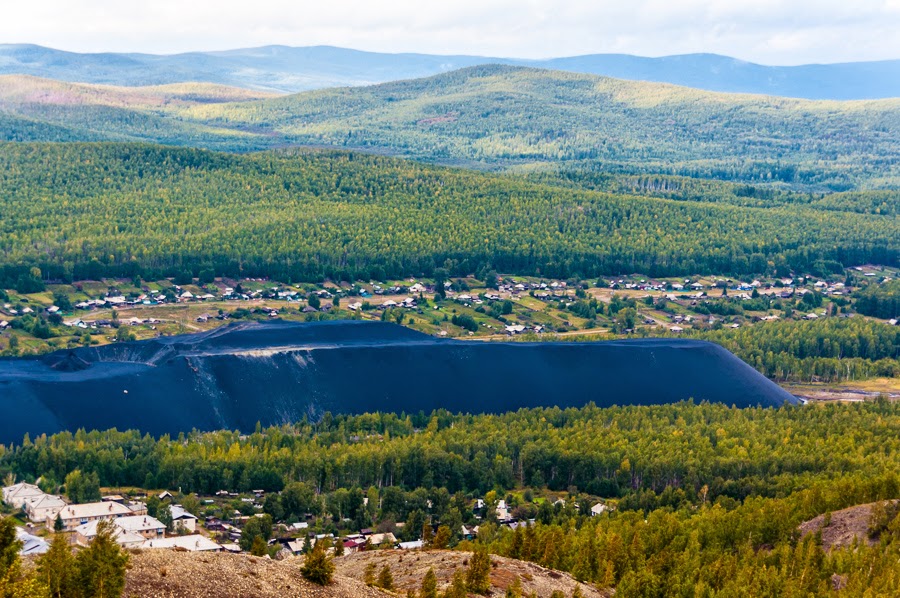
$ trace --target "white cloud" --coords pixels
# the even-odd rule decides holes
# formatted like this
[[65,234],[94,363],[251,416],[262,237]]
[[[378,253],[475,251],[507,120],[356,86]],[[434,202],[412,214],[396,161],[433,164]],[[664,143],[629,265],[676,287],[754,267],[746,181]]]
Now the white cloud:
[[305,45],[327,44],[379,51],[407,51],[527,57],[546,57],[601,52],[622,52],[651,55],[697,52],[713,52],[771,64],[900,58],[900,0],[500,0],[457,0],[451,3],[417,0],[170,0],[32,0],[28,2],[8,2],[0,10],[0,41],[34,43],[79,51],[131,51],[164,52],[234,48],[268,44]]

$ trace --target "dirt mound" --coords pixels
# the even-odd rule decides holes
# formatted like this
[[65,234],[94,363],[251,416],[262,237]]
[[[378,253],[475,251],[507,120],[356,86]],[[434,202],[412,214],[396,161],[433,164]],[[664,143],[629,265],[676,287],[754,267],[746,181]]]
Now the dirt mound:
[[869,503],[848,508],[830,513],[830,522],[825,526],[826,514],[820,515],[813,519],[803,523],[799,527],[802,537],[821,530],[823,548],[827,551],[833,548],[840,548],[848,546],[855,540],[873,545],[877,543],[875,539],[869,537],[868,531],[873,506],[877,503]]
[[336,575],[333,586],[321,587],[307,582],[300,575],[301,558],[278,561],[241,555],[206,553],[192,553],[162,550],[133,553],[123,596],[127,598],[248,598],[287,598],[292,597],[315,598],[384,598],[388,594],[342,575]]
[[[453,551],[421,551],[378,550],[357,553],[335,559],[338,574],[362,581],[367,566],[370,562],[375,564],[377,573],[385,564],[390,567],[394,583],[394,591],[404,596],[409,589],[418,590],[429,568],[433,568],[438,580],[438,588],[441,592],[448,586],[456,569],[466,569],[473,553]],[[571,596],[576,585],[580,586],[584,598],[601,598],[607,595],[586,584],[580,584],[569,574],[544,568],[532,563],[492,555],[491,585],[493,596],[503,596],[516,577],[520,579],[525,595],[535,592],[540,597],[550,596],[554,590],[561,590],[566,597]]]

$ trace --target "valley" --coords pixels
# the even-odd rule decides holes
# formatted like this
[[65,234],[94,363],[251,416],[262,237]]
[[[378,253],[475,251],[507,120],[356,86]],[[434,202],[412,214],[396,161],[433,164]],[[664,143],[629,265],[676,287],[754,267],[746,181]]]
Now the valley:
[[[239,15],[229,2],[80,9],[40,0],[7,10],[16,36],[83,39],[79,52],[26,43],[0,47],[0,598],[265,597],[348,598],[618,598],[900,595],[900,61],[886,59],[898,11],[876,3],[834,16],[835,7],[728,6],[702,2],[623,6],[571,2],[478,8],[369,2],[311,6],[262,0]],[[312,44],[331,36],[369,45],[372,52]],[[779,56],[772,66],[711,53],[725,47],[752,57]]]

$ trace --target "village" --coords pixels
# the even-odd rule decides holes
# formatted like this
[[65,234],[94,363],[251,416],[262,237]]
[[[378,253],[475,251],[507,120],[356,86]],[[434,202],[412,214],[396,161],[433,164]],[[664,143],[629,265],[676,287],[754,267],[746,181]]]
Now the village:
[[[204,283],[176,284],[172,281],[109,280],[51,285],[43,293],[23,294],[2,290],[0,309],[0,353],[23,355],[57,349],[204,331],[229,322],[275,318],[304,321],[328,319],[387,320],[439,337],[490,340],[520,336],[528,338],[571,336],[678,334],[690,330],[734,328],[781,319],[811,319],[854,316],[854,291],[897,280],[897,270],[872,266],[821,277],[805,276],[760,278],[748,280],[698,276],[678,279],[654,279],[639,275],[589,281],[491,275],[488,280],[454,278],[441,282],[413,278],[400,281],[358,283],[290,285],[264,279],[217,279]],[[896,326],[898,313],[883,320]]]
[[[69,503],[63,496],[45,493],[37,484],[19,482],[2,487],[3,509],[15,517],[22,556],[42,555],[50,549],[50,535],[57,533],[65,535],[72,547],[87,548],[96,536],[100,522],[109,521],[114,525],[114,540],[124,549],[243,553],[282,559],[306,554],[319,542],[326,538],[329,552],[339,555],[379,549],[415,550],[425,548],[447,548],[459,541],[476,539],[483,523],[492,526],[491,535],[503,526],[512,530],[533,525],[539,518],[563,512],[579,513],[583,505],[591,505],[583,514],[595,518],[616,509],[613,503],[584,496],[550,495],[535,500],[528,489],[520,496],[510,494],[503,500],[493,491],[481,498],[465,498],[465,513],[453,530],[440,522],[423,519],[421,511],[410,511],[407,521],[395,522],[392,513],[379,520],[383,507],[371,504],[368,497],[362,497],[361,505],[373,527],[353,527],[359,521],[347,517],[334,521],[322,513],[306,513],[300,518],[274,519],[266,503],[274,497],[278,501],[279,494],[259,490],[243,493],[221,490],[210,496],[185,495],[182,499],[203,513],[198,517],[176,501],[177,493],[136,491],[133,496],[108,494],[93,502]],[[425,502],[426,511],[433,508],[432,500]]]

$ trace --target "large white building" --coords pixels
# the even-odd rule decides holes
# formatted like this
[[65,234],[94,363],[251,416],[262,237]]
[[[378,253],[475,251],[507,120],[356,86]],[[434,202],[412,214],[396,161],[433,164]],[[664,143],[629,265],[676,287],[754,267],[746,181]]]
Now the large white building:
[[64,508],[67,504],[61,497],[47,494],[43,494],[39,496],[29,498],[24,505],[24,510],[30,521],[37,523],[43,523],[50,519],[54,522],[58,512]]
[[26,501],[30,498],[37,497],[45,494],[38,486],[22,482],[2,489],[2,497],[4,502],[17,509],[21,509]]
[[[61,509],[58,514],[62,522],[62,530],[66,532],[74,531],[79,526],[93,521],[106,520],[113,520],[123,517],[133,516],[133,512],[128,507],[116,502],[96,502],[77,505],[69,505]],[[56,516],[47,519],[47,526],[51,531],[54,527]]]
[[[128,531],[116,525],[112,531],[113,538],[118,544],[124,548],[139,548],[146,541],[145,537],[138,533]],[[94,520],[78,526],[74,530],[75,541],[77,545],[85,547],[89,545],[97,536],[97,529],[101,520]]]

